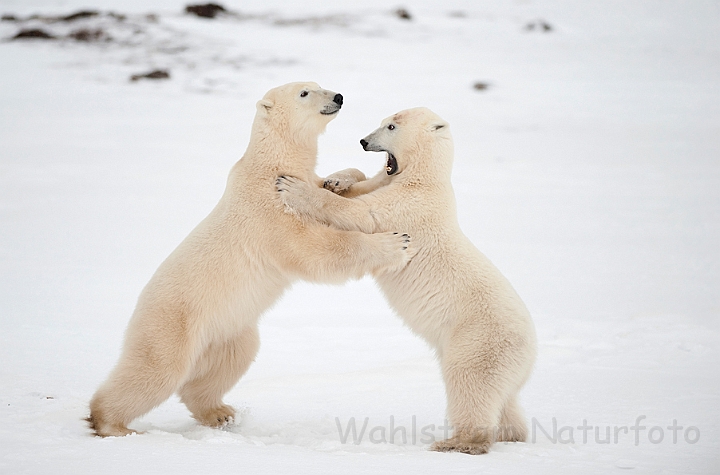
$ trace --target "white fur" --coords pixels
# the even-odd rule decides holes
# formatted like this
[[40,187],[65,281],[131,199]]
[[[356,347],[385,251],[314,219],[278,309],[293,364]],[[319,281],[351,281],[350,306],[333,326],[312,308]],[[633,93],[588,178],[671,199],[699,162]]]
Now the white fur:
[[142,292],[126,333],[124,346],[119,362],[92,399],[88,421],[99,436],[116,436],[131,433],[128,424],[177,392],[197,420],[209,426],[223,425],[234,416],[234,409],[222,403],[222,397],[246,371],[256,355],[259,345],[257,326],[260,315],[273,304],[293,281],[299,278],[322,282],[339,283],[372,271],[404,266],[409,259],[407,235],[392,233],[367,234],[356,231],[341,231],[316,223],[302,223],[285,212],[276,195],[275,184],[277,175],[290,174],[320,187],[322,180],[314,173],[318,137],[340,106],[333,101],[335,94],[312,83],[293,83],[269,91],[258,104],[248,150],[231,170],[225,192],[216,207],[164,261]]
[[[405,268],[376,274],[377,280],[388,301],[411,329],[422,337],[435,349],[441,365],[448,399],[448,416],[455,429],[453,438],[433,444],[433,450],[485,453],[495,440],[524,441],[527,435],[527,426],[517,401],[517,394],[529,376],[535,359],[536,345],[534,328],[528,310],[510,284],[496,268],[465,236],[458,225],[450,177],[453,157],[453,145],[448,124],[428,109],[419,108],[403,111],[385,120],[380,128],[364,139],[368,150],[387,151],[397,159],[398,171],[391,177],[384,171],[369,180],[336,189],[342,196],[291,178],[282,179],[277,189],[288,208],[308,219],[316,219],[341,229],[376,232],[398,227],[411,232],[417,253]],[[340,178],[350,180],[358,174],[347,170],[327,178],[334,183]]]

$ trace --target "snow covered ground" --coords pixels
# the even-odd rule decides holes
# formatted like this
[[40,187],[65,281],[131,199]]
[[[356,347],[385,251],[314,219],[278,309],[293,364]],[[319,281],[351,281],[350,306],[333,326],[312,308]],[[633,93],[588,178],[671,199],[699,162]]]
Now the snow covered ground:
[[[720,57],[720,5],[714,1],[405,1],[411,20],[400,19],[385,0],[286,3],[279,0],[224,1],[235,14],[209,20],[183,14],[184,4],[173,0],[0,0],[0,14],[52,16],[95,8],[104,14],[71,22],[1,21],[0,38],[12,38],[21,28],[40,27],[59,37],[84,28],[110,41],[36,40],[0,42],[0,397],[0,473],[613,473],[719,473],[720,469]],[[225,398],[244,414],[237,424],[221,431],[199,427],[175,398],[131,425],[147,434],[107,439],[92,438],[83,422],[89,398],[114,364],[135,299],[155,268],[220,198],[228,170],[245,150],[256,101],[271,87],[295,80],[313,80],[345,95],[344,109],[320,141],[319,174],[353,166],[373,174],[383,157],[363,152],[357,142],[389,114],[408,107],[427,105],[451,123],[456,145],[454,181],[461,224],[470,238],[511,280],[533,314],[539,337],[539,359],[521,399],[535,434],[526,444],[498,444],[481,457],[427,452],[428,439],[443,436],[444,392],[438,369],[429,349],[394,317],[370,278],[335,288],[299,282],[261,321],[262,350],[250,371]],[[130,81],[130,75],[168,69],[171,79]],[[358,444],[347,428],[355,420]]]

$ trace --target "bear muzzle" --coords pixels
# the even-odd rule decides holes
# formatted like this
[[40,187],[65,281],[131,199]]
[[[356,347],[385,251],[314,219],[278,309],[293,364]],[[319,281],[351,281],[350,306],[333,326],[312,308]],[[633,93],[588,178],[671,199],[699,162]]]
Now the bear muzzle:
[[385,149],[377,145],[372,145],[365,139],[361,139],[360,143],[364,150],[366,151],[387,152],[387,159],[385,169],[388,175],[393,175],[398,172],[398,163],[396,157],[392,153]]
[[332,103],[325,106],[321,113],[321,114],[326,115],[331,115],[337,113],[341,109],[343,102],[343,96],[337,92],[333,98]]

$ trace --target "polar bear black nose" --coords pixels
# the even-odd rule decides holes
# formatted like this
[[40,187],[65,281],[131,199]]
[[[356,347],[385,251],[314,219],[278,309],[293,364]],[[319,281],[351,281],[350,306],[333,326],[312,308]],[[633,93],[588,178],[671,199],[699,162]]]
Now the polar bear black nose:
[[333,101],[337,104],[341,106],[342,106],[343,102],[343,96],[340,94],[336,94],[334,97]]
[[367,148],[368,142],[366,140],[362,139],[361,138],[360,143],[363,148],[363,149],[367,150]]

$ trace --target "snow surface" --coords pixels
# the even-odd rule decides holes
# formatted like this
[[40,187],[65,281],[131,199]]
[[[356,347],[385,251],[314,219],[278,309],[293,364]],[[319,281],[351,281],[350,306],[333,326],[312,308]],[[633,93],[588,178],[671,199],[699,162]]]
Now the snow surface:
[[[62,36],[79,27],[103,28],[114,41],[99,43],[11,41],[0,42],[0,325],[0,473],[614,473],[720,473],[720,298],[720,4],[715,1],[405,1],[413,20],[398,19],[391,4],[381,0],[287,3],[276,0],[227,1],[223,5],[243,15],[207,20],[184,15],[182,2],[166,0],[0,0],[0,13],[60,15],[88,7],[127,15],[123,23],[105,15],[72,23],[0,22],[0,38],[10,38],[23,26],[39,26]],[[445,403],[439,370],[428,347],[394,316],[370,278],[336,287],[299,283],[261,320],[262,350],[248,373],[226,398],[243,416],[225,431],[199,427],[175,397],[132,425],[147,434],[107,439],[91,438],[84,422],[89,398],[115,362],[136,297],[157,266],[220,198],[229,169],[245,150],[256,101],[271,87],[295,80],[313,80],[345,95],[344,109],[320,141],[319,174],[353,166],[372,174],[381,167],[382,156],[364,153],[356,142],[388,115],[407,107],[429,106],[452,124],[456,147],[454,179],[461,225],[470,238],[511,280],[533,314],[539,337],[539,356],[534,375],[521,395],[527,418],[536,422],[535,439],[523,444],[496,444],[487,456],[429,453],[421,429],[441,438]],[[342,438],[350,419],[369,422],[359,444]],[[167,67],[171,80],[130,82],[129,75]],[[583,420],[604,439],[617,432],[617,443],[600,444],[591,428],[583,442]],[[549,33],[525,25],[544,21],[553,27]],[[553,419],[559,431],[555,444],[542,431],[552,435]],[[473,89],[475,81],[489,84],[486,90]],[[630,430],[640,416],[641,431]]]

